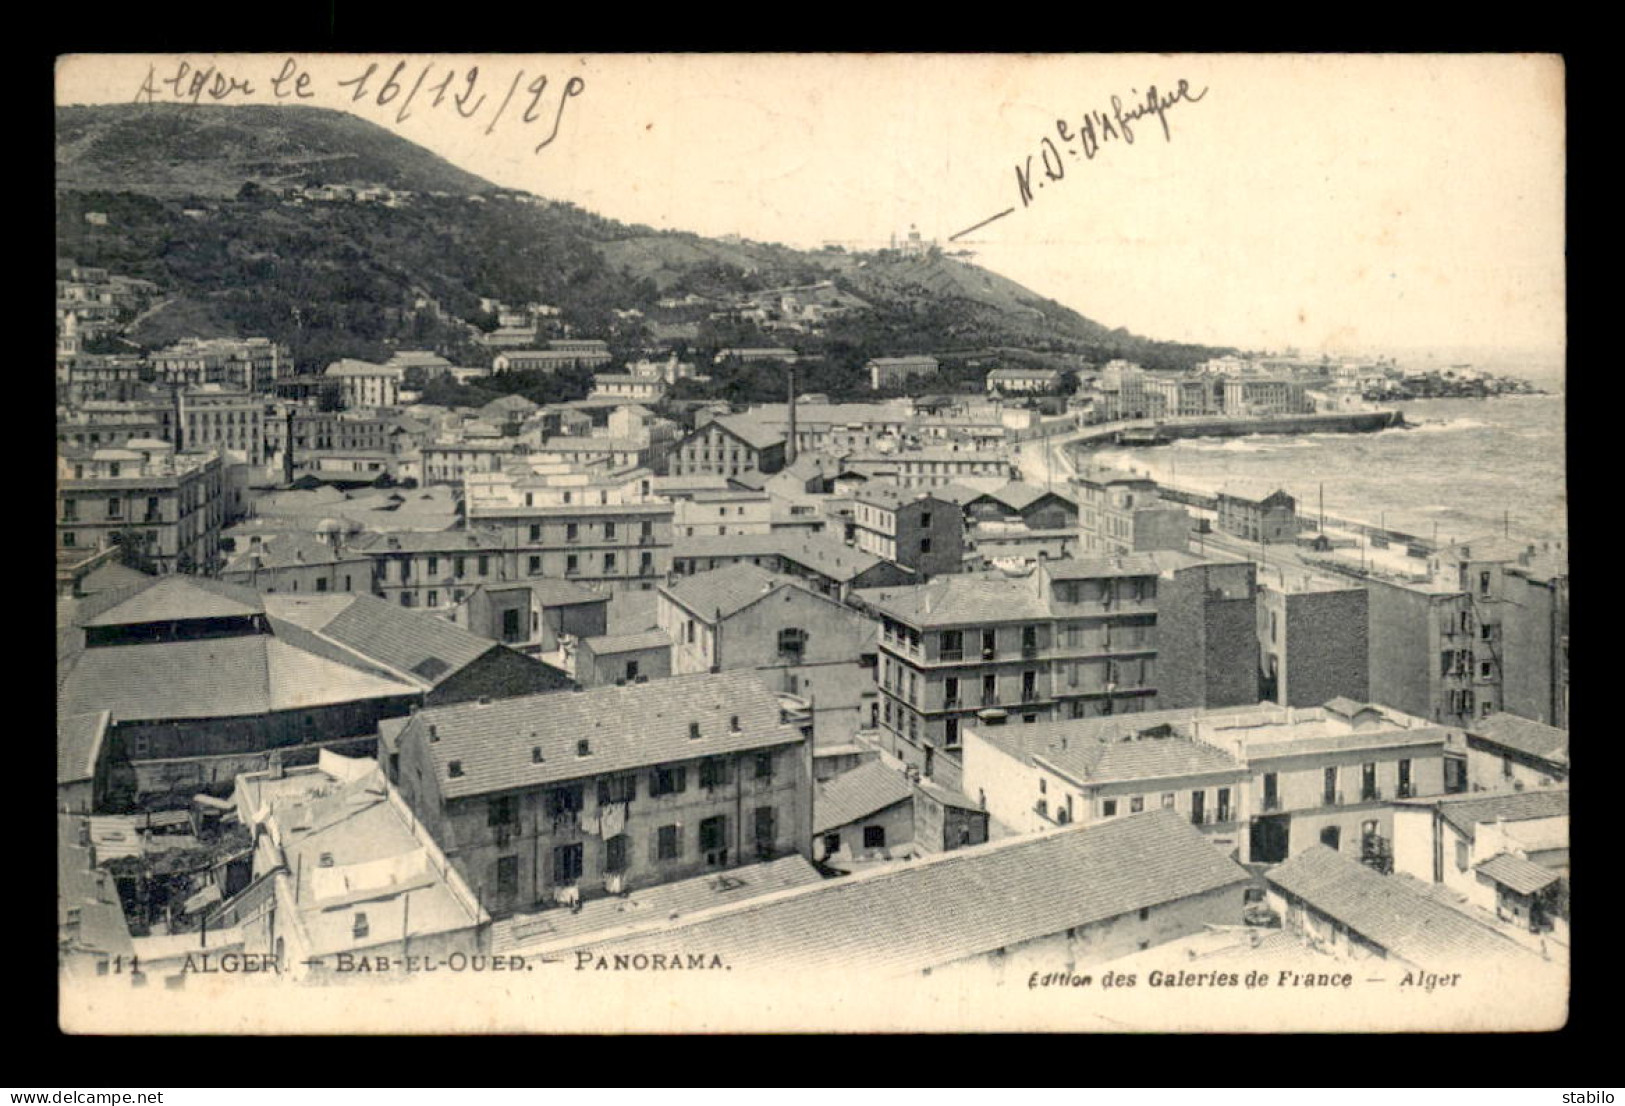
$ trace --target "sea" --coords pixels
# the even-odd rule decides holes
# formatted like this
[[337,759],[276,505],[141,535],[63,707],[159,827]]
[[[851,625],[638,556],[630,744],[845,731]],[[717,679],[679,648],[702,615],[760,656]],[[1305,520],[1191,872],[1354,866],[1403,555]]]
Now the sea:
[[1561,394],[1488,398],[1411,401],[1394,404],[1412,426],[1365,434],[1254,435],[1240,438],[1181,440],[1167,446],[1097,452],[1094,459],[1111,467],[1136,470],[1173,486],[1210,493],[1223,491],[1255,498],[1281,488],[1298,499],[1300,513],[1313,514],[1323,505],[1328,516],[1374,524],[1426,539],[1449,543],[1502,532],[1523,540],[1568,542],[1565,452],[1565,401]]

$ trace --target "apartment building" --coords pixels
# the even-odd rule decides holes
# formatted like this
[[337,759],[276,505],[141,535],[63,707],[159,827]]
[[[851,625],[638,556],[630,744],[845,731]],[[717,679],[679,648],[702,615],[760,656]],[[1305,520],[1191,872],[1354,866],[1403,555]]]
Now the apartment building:
[[702,423],[676,443],[668,458],[667,475],[674,476],[765,474],[775,473],[784,467],[786,447],[783,434],[763,426],[748,415],[716,417]]
[[141,379],[145,365],[141,357],[130,355],[77,353],[59,359],[57,369],[57,402],[76,406],[91,400],[129,400],[140,390]]
[[544,576],[574,581],[599,590],[652,590],[671,569],[673,503],[650,492],[651,475],[643,468],[593,475],[569,470],[566,466],[544,466],[542,471],[529,468],[469,479],[465,484],[468,526],[493,530],[499,535],[510,579]]
[[[493,358],[492,366],[493,372],[526,371],[555,372],[562,368],[597,369],[613,360],[603,341],[550,342],[548,349],[521,348],[505,349]],[[534,340],[534,331],[526,330],[523,339],[528,342]]]
[[1143,385],[1155,417],[1181,417],[1206,416],[1218,413],[1222,400],[1222,380],[1214,376],[1194,375],[1171,376],[1164,374],[1148,375]]
[[870,377],[872,390],[906,388],[913,377],[927,378],[934,377],[940,368],[937,358],[926,356],[876,357],[866,363],[865,368]]
[[338,383],[344,408],[351,410],[378,407],[392,407],[398,405],[401,382],[404,376],[404,369],[346,358],[327,366],[324,375],[326,381]]
[[1165,550],[1184,551],[1188,548],[1192,521],[1184,506],[1162,500],[1155,480],[1126,474],[1102,471],[1081,473],[1070,482],[1078,500],[1078,525],[1080,548],[1084,555],[1117,555]]
[[876,626],[859,612],[790,578],[744,562],[672,581],[659,587],[655,621],[671,642],[671,670],[678,674],[739,669],[755,669],[772,689],[809,700],[821,744],[841,743],[866,726],[876,701],[873,675]]
[[1341,697],[1363,702],[1370,696],[1368,591],[1345,578],[1325,578],[1278,568],[1261,572],[1258,583],[1258,634],[1261,662],[1260,697],[1286,706],[1311,707]]
[[380,753],[403,797],[489,911],[498,917],[522,908],[582,901],[797,853],[811,855],[811,737],[795,725],[754,671],[682,676],[632,685],[419,711]]
[[1232,416],[1285,415],[1313,412],[1313,405],[1307,398],[1304,385],[1293,379],[1243,376],[1226,378],[1223,383],[1223,413]]
[[218,562],[226,509],[224,466],[214,452],[177,454],[169,443],[134,438],[120,447],[91,449],[59,448],[57,462],[57,544],[60,549],[100,549],[116,542],[133,544],[144,561],[159,573],[206,571]]
[[510,559],[500,534],[489,528],[432,532],[367,533],[358,536],[346,544],[347,554],[365,556],[370,561],[369,592],[398,606],[440,611],[461,603],[474,588],[512,579]]
[[460,484],[472,475],[501,472],[504,464],[527,455],[529,451],[524,444],[513,438],[480,439],[455,437],[443,437],[422,446],[420,452],[424,483],[432,484]]
[[1566,785],[1569,777],[1569,732],[1509,713],[1497,713],[1467,725],[1467,784],[1470,791],[1501,791]]
[[845,456],[844,463],[907,489],[941,487],[967,478],[1009,480],[1017,471],[1003,450],[980,450],[951,446],[909,449],[886,453],[861,452]]
[[774,500],[766,492],[740,491],[702,492],[670,497],[674,500],[674,531],[678,537],[749,535],[758,536],[770,534],[773,530]]
[[873,480],[853,495],[853,519],[857,548],[911,569],[925,577],[958,572],[964,566],[964,517],[957,503],[931,494]]
[[264,398],[248,390],[210,385],[176,388],[174,400],[175,425],[179,428],[178,447],[191,451],[215,449],[255,466],[264,464],[269,456],[266,446]]
[[1545,548],[1488,537],[1448,548],[1430,560],[1432,575],[1421,581],[1397,581],[1374,576],[1365,579],[1370,615],[1369,660],[1372,698],[1447,725],[1462,726],[1504,710],[1561,728],[1567,724],[1568,672],[1568,580],[1566,558],[1561,548]]
[[175,386],[218,384],[253,393],[269,391],[275,380],[288,374],[293,367],[287,349],[263,337],[239,340],[222,338],[210,339],[188,338],[149,355],[148,360],[158,383]]
[[881,727],[889,749],[930,776],[944,769],[948,786],[957,786],[959,749],[964,725],[1017,718],[1026,723],[1139,712],[1169,706],[1223,706],[1256,702],[1256,646],[1250,564],[1211,565],[1187,554],[1140,554],[1136,556],[1042,563],[1025,578],[999,574],[947,577],[913,588],[866,591],[859,598],[880,617],[878,677],[881,689]]
[[1219,529],[1249,541],[1278,544],[1295,542],[1298,531],[1297,500],[1282,489],[1267,496],[1258,500],[1221,492],[1217,497],[1217,522]]

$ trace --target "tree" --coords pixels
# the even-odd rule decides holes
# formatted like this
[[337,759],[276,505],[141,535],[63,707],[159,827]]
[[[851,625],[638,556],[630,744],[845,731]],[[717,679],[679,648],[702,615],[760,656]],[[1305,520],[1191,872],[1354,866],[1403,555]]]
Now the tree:
[[159,571],[154,544],[147,531],[128,526],[113,532],[109,539],[111,544],[119,549],[121,562],[129,568],[151,575],[156,575]]
[[336,412],[344,408],[342,387],[335,381],[329,381],[322,384],[319,394],[318,408],[321,412]]

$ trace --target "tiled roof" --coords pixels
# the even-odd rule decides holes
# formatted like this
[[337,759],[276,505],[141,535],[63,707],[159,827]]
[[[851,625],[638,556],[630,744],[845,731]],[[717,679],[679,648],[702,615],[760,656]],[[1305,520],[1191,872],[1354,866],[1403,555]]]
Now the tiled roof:
[[871,481],[852,493],[853,502],[861,502],[879,506],[894,511],[903,505],[918,500],[933,500],[950,504],[954,501],[944,500],[932,490],[902,487],[892,483],[881,481]]
[[[441,794],[449,799],[489,793],[715,755],[795,743],[804,740],[796,729],[780,722],[780,703],[753,670],[671,677],[640,684],[461,704],[420,711],[405,732],[426,740],[428,726],[435,726],[435,739],[425,745],[439,775]],[[461,776],[449,776],[448,764],[459,761]],[[578,756],[579,741],[589,741],[589,755]],[[690,723],[699,723],[701,737],[690,738]],[[730,730],[732,717],[739,718],[739,732]],[[542,762],[534,760],[532,749],[541,749]]]
[[373,533],[359,535],[349,542],[349,547],[375,554],[395,552],[408,553],[439,553],[449,555],[498,551],[502,549],[502,538],[494,532],[479,529],[445,531]]
[[1559,880],[1559,874],[1517,855],[1508,853],[1502,853],[1477,865],[1475,870],[1518,894],[1531,895]]
[[882,558],[832,538],[814,534],[780,532],[765,534],[684,537],[674,539],[672,549],[673,559],[717,557],[779,556],[836,581],[849,581],[881,563]]
[[717,417],[707,424],[696,429],[696,433],[702,433],[712,424],[722,428],[754,449],[762,449],[785,442],[785,435],[778,430],[766,426],[750,415],[731,415]]
[[916,626],[945,626],[1043,619],[1049,617],[1049,605],[1036,593],[1031,580],[948,575],[926,584],[894,589],[868,589],[863,599],[878,610]]
[[[1207,714],[1197,708],[1127,715],[1033,723],[1016,726],[972,726],[978,736],[1030,764],[1038,759],[1081,782],[1098,783],[1154,779],[1188,775],[1244,771],[1244,766],[1222,748],[1201,742],[1171,728]],[[1140,736],[1150,730],[1163,736]]]
[[1471,735],[1503,747],[1566,766],[1568,762],[1568,731],[1500,711],[1470,724],[1467,729]]
[[819,784],[814,801],[814,832],[819,833],[852,823],[891,806],[912,799],[913,791],[909,781],[901,774],[879,761],[870,761]]
[[1567,789],[1541,789],[1482,796],[1474,795],[1434,800],[1442,817],[1470,840],[1476,836],[1476,824],[1499,821],[1510,822],[1569,816],[1569,794]]
[[931,780],[923,778],[915,782],[915,787],[921,792],[947,806],[965,810],[978,811],[982,809],[977,802],[960,792],[943,786]]
[[330,544],[313,535],[299,532],[287,532],[249,546],[234,556],[225,567],[226,572],[251,572],[256,568],[266,570],[303,566],[332,565],[339,560]]
[[325,375],[338,377],[347,376],[394,376],[398,378],[403,374],[401,367],[380,365],[359,360],[346,358],[329,365],[325,371]]
[[[497,646],[441,618],[409,611],[374,596],[355,595],[323,625],[306,627],[375,660],[436,686]],[[267,612],[278,616],[294,597],[266,596]]]
[[1118,556],[1075,558],[1048,562],[1045,568],[1052,580],[1092,579],[1118,577],[1137,577],[1158,575],[1163,567],[1152,553],[1134,553]]
[[117,601],[102,605],[95,615],[87,615],[89,604],[80,608],[78,625],[89,627],[116,626],[159,621],[245,616],[263,613],[264,608],[257,593],[251,589],[207,578],[184,575],[150,578],[131,589],[105,593],[98,597],[117,597]]
[[1437,900],[1405,876],[1387,876],[1318,843],[1266,872],[1266,880],[1387,951],[1389,955],[1420,966],[1447,965],[1488,957],[1522,957],[1532,955],[1512,940]]
[[584,639],[582,645],[595,655],[600,657],[611,654],[665,648],[671,646],[671,640],[666,631],[658,629],[650,629],[645,631],[623,634],[605,635]]
[[744,561],[688,576],[672,584],[662,586],[662,590],[691,612],[704,619],[726,618],[777,590],[781,586],[793,584],[789,577],[778,575],[749,562]]
[[110,718],[109,711],[103,710],[61,717],[57,720],[57,781],[58,785],[92,779],[103,739]]
[[595,954],[666,950],[676,947],[707,950],[746,970],[790,966],[796,969],[853,970],[890,975],[916,972],[1244,882],[1249,875],[1176,814],[1160,810],[1097,824],[970,847],[709,911],[705,915],[554,943],[552,949],[591,948]]

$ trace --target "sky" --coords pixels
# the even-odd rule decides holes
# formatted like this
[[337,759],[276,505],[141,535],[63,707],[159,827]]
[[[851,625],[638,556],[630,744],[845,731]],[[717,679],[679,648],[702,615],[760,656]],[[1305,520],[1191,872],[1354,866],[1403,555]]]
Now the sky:
[[[124,55],[66,58],[57,67],[57,103],[133,102],[146,86],[161,101],[190,100],[194,74],[209,72],[203,103],[303,103],[352,111],[499,185],[567,201],[619,221],[804,247],[877,248],[910,228],[1101,323],[1154,338],[1273,350],[1363,352],[1431,349],[1525,351],[1561,361],[1564,345],[1564,74],[1561,59],[1540,56],[1130,55],[396,55]],[[1166,108],[1132,122],[1132,145],[1115,125],[1156,87]],[[1094,157],[1081,131],[1084,119],[1094,120]],[[1031,161],[1025,198],[1017,176]]]

